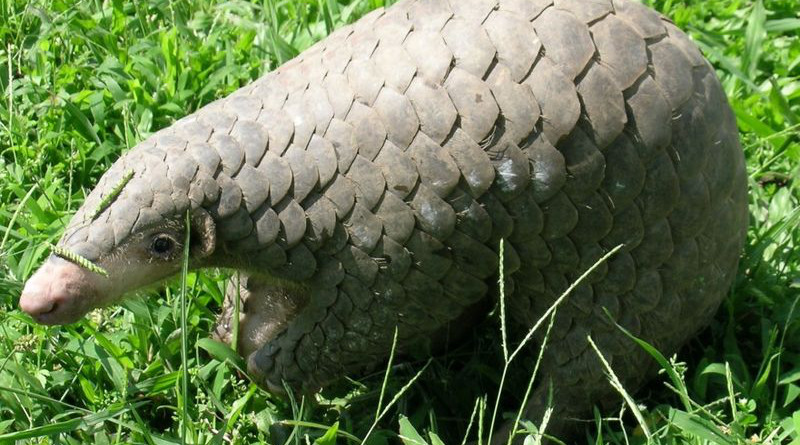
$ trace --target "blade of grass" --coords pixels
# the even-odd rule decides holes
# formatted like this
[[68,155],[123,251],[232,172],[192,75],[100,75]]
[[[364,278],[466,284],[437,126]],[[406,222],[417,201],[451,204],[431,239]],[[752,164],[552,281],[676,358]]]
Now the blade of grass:
[[608,310],[603,308],[608,320],[616,326],[622,333],[633,341],[653,358],[666,373],[674,386],[679,392],[679,397],[686,411],[691,411],[692,405],[686,386],[683,380],[675,369],[670,363],[668,359],[656,348],[651,345],[647,342],[638,338],[625,328],[618,324]]
[[475,418],[481,405],[482,399],[481,397],[476,398],[475,404],[472,412],[466,429],[464,435],[461,445],[466,445],[467,441],[475,420]]
[[7,226],[2,240],[0,243],[0,254],[3,254],[7,240],[9,236],[11,230],[15,224],[19,215],[21,211],[25,206],[26,203],[31,196],[33,192],[37,189],[37,185],[33,185],[28,191],[20,202]]
[[719,445],[734,445],[736,442],[730,440],[712,423],[696,415],[678,410],[670,409],[669,419],[673,425],[697,438],[708,441],[711,443]]
[[499,245],[499,256],[500,260],[498,265],[499,273],[498,283],[500,291],[500,303],[501,339],[503,357],[505,362],[509,362],[509,353],[507,336],[505,294],[505,277],[504,262],[505,254],[505,240],[501,238]]
[[232,318],[232,330],[231,343],[233,351],[238,351],[239,339],[241,295],[241,279],[240,272],[236,271],[235,275],[236,279],[235,287],[236,285],[234,308],[234,312]]
[[243,410],[247,404],[252,398],[258,389],[257,385],[251,383],[247,392],[244,396],[240,398],[233,402],[232,406],[226,425],[228,431],[232,431],[236,422],[239,418]]
[[742,55],[742,69],[748,76],[751,80],[756,77],[756,69],[761,57],[762,47],[763,42],[767,35],[765,30],[766,12],[762,0],[756,0],[747,21],[747,27],[745,31],[745,49]]
[[[794,319],[794,314],[800,302],[800,294],[793,301],[787,314],[782,331],[778,346],[778,350],[783,351],[786,343],[786,338],[790,325]],[[778,393],[781,381],[783,379],[779,372],[776,372],[772,398],[773,402],[771,405],[767,419],[771,421],[776,414],[776,402],[778,399]],[[777,354],[777,360],[776,369],[782,369],[781,365],[782,359],[782,354]]]
[[[489,435],[487,441],[491,444],[500,401],[500,396],[504,388],[505,380],[510,364],[530,341],[534,334],[549,317],[556,311],[558,307],[572,292],[577,287],[593,272],[602,264],[624,247],[624,245],[620,244],[608,252],[590,267],[562,293],[540,317],[526,335],[517,347],[505,362],[501,377],[493,410],[492,416],[490,420]],[[503,284],[501,282],[501,288],[500,297],[504,298]]]
[[395,395],[380,414],[374,421],[369,429],[362,442],[366,442],[371,435],[381,419],[385,416],[392,407],[413,385],[420,376],[425,372],[434,359],[430,358],[426,363]]
[[[285,425],[298,427],[302,427],[327,431],[332,427],[322,424],[313,422],[292,420],[284,420],[279,423]],[[337,433],[339,437],[340,436],[350,441],[359,444],[363,442],[357,437],[343,430],[339,429]]]
[[396,349],[398,337],[398,329],[396,325],[395,327],[392,345],[383,381],[380,392],[378,403],[376,409],[374,420],[376,423],[380,415],[387,385],[394,359],[394,356]]
[[604,368],[609,378],[609,381],[612,386],[621,396],[631,410],[641,428],[643,433],[649,442],[653,437],[641,411],[638,406],[629,393],[624,387],[619,379],[616,375],[608,362],[593,340],[591,335],[587,336],[587,341],[596,353]]
[[183,249],[181,274],[180,285],[180,310],[181,342],[181,389],[182,401],[180,409],[181,424],[180,433],[181,444],[186,444],[186,440],[188,421],[188,410],[189,402],[188,391],[189,387],[188,362],[187,297],[187,281],[190,246],[191,218],[190,211],[187,210],[185,218],[185,235]]
[[[542,361],[556,317],[558,311],[553,311],[550,318],[542,343],[539,348],[539,353],[527,385],[525,393],[522,400],[518,411],[510,430],[507,445],[511,445],[515,436],[515,432],[520,422],[533,388],[533,384],[535,380]],[[540,443],[545,432],[547,424],[549,421],[549,416],[552,412],[552,408],[548,407],[544,417],[540,426],[538,437],[533,438]]]

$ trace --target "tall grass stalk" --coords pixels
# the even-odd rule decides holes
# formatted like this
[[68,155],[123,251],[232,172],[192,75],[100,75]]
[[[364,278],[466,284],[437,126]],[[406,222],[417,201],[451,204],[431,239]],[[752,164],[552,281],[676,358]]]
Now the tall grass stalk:
[[607,374],[609,382],[612,386],[621,396],[632,412],[640,426],[648,442],[652,441],[652,435],[641,411],[638,406],[617,376],[603,354],[597,346],[589,334],[587,340],[589,344],[595,352],[604,368]]
[[[539,368],[549,341],[550,334],[552,330],[557,313],[558,312],[553,310],[541,344],[539,347],[539,352],[535,364],[534,369],[531,373],[520,407],[510,429],[507,444],[511,445],[515,435],[515,432],[521,420],[532,391],[534,383],[538,374]],[[540,424],[538,434],[533,440],[541,442],[542,438],[545,433],[552,411],[552,407],[548,407]]]
[[241,275],[239,271],[235,271],[235,293],[234,310],[232,318],[232,326],[231,345],[234,350],[238,352],[239,338],[240,317],[241,309]]
[[180,416],[181,420],[180,435],[181,444],[187,443],[189,398],[188,345],[187,310],[187,281],[190,249],[191,219],[190,211],[187,210],[185,217],[185,234],[183,248],[182,262],[180,284],[180,305],[181,349],[181,397]]
[[[7,66],[8,76],[7,80],[8,82],[7,86],[8,92],[8,114],[7,129],[9,141],[13,141],[13,118],[14,114],[13,83],[13,73],[12,50],[12,43],[7,43]],[[11,150],[15,165],[18,162],[16,154],[16,150]]]
[[500,299],[499,303],[500,307],[501,339],[502,350],[504,360],[507,364],[509,361],[509,354],[507,328],[506,306],[505,289],[505,239],[501,239],[499,245],[499,256],[498,275],[499,273],[498,283],[500,291]]
[[376,408],[374,421],[377,422],[382,411],[382,406],[391,370],[394,360],[399,331],[397,326],[395,326],[392,345],[383,380],[380,391],[379,399]]
[[[612,249],[599,259],[565,290],[559,298],[549,307],[529,330],[521,342],[504,362],[503,368],[490,422],[488,439],[488,443],[491,444],[494,430],[494,425],[496,421],[500,403],[500,397],[505,385],[505,382],[510,365],[519,353],[527,346],[528,342],[532,339],[534,334],[541,326],[544,321],[549,319],[559,306],[571,293],[578,286],[592,273],[603,264],[625,246],[621,244]],[[500,297],[501,303],[505,298],[505,292],[504,279],[501,275],[500,280]],[[504,343],[503,348],[505,351],[508,346]],[[506,325],[501,321],[501,327]],[[503,341],[506,341],[505,336]]]
[[[427,369],[433,360],[431,357],[420,370],[401,388],[379,414],[376,415],[374,420],[362,441],[365,444],[370,437],[380,421],[400,399],[413,385]],[[397,335],[395,335],[390,355],[390,361],[387,365],[387,373],[391,366],[391,362],[394,357],[397,341]],[[381,390],[381,401],[388,381],[385,377],[383,386]]]
[[485,407],[485,398],[483,397],[476,398],[472,413],[471,413],[469,422],[465,431],[464,436],[462,440],[461,445],[466,445],[475,420],[477,413],[478,415],[479,408]]

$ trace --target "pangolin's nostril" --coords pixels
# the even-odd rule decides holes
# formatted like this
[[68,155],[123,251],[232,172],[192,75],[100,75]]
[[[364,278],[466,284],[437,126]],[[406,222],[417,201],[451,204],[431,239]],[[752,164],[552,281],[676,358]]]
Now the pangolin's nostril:
[[60,305],[56,302],[51,302],[49,310],[47,310],[41,313],[40,315],[44,315],[55,312],[59,306]]

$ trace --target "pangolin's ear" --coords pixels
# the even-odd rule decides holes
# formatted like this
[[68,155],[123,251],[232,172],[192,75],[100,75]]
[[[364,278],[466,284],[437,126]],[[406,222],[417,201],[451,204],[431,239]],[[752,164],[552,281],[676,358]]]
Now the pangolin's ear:
[[197,208],[192,211],[191,253],[194,258],[201,259],[208,257],[215,251],[217,239],[216,236],[216,229],[214,221],[210,214],[202,208]]

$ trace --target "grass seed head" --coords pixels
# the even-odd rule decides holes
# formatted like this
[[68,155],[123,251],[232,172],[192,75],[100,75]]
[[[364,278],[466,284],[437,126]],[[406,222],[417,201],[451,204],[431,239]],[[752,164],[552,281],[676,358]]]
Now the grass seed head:
[[81,256],[76,253],[52,244],[50,244],[50,248],[53,254],[72,262],[91,271],[107,277],[109,272],[89,260]]
[[134,170],[128,170],[123,176],[117,184],[115,184],[110,193],[103,198],[97,208],[92,214],[89,220],[94,220],[98,216],[107,208],[111,205],[134,175]]

